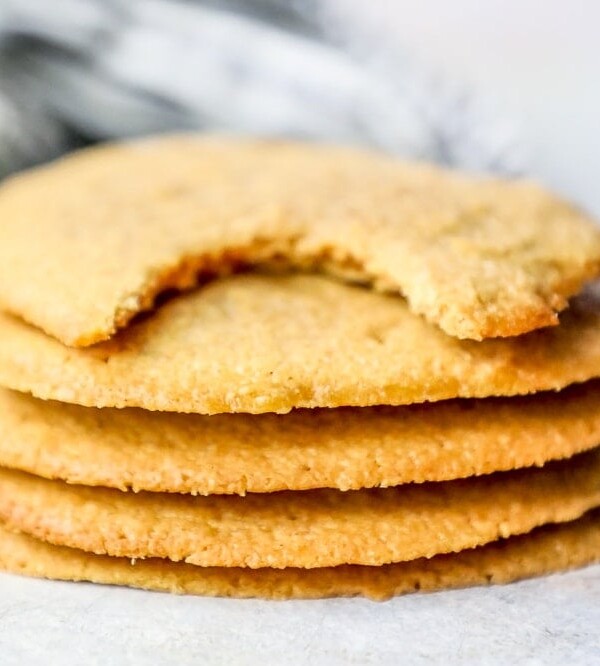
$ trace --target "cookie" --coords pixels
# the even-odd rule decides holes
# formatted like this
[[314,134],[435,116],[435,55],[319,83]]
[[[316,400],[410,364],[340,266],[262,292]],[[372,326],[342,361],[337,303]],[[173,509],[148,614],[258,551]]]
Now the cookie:
[[215,281],[198,291],[173,299],[156,313],[130,326],[110,341],[84,349],[68,348],[39,330],[7,315],[0,315],[0,385],[32,393],[37,397],[100,407],[136,406],[151,410],[209,413],[230,412],[285,412],[295,407],[325,407],[405,404],[451,398],[517,394],[556,389],[600,375],[600,297],[590,292],[575,300],[559,326],[515,338],[478,342],[453,339],[408,310],[403,300],[315,276],[246,274]]
[[0,389],[0,465],[84,485],[197,494],[263,492],[331,487],[345,490],[428,481],[440,481],[536,465],[572,455],[600,444],[600,382],[592,382],[556,392],[504,399],[460,400],[402,407],[390,407],[295,410],[286,415],[257,415],[235,414],[208,416],[160,413],[134,409],[95,409],[36,399],[24,394]]
[[399,163],[391,158],[349,149],[288,143],[179,136],[94,148],[8,180],[0,192],[0,305],[70,345],[87,345],[107,339],[137,313],[151,307],[157,294],[168,288],[186,289],[196,284],[199,274],[217,275],[239,267],[272,262],[301,269],[320,270],[406,296],[411,308],[459,339],[512,336],[557,323],[557,313],[600,268],[600,233],[588,218],[533,184],[470,176],[423,165]]
[[173,593],[242,598],[291,599],[313,599],[342,596],[361,596],[380,601],[398,595],[419,591],[425,592],[478,585],[503,584],[524,578],[544,575],[576,568],[600,561],[600,513],[595,511],[573,522],[540,527],[525,535],[511,537],[483,546],[459,552],[376,567],[349,565],[317,569],[256,569],[216,567],[198,567],[184,563],[158,559],[136,560],[91,554],[77,549],[52,545],[22,534],[15,534],[0,526],[0,570],[33,577],[127,586]]
[[315,568],[348,564],[379,565],[463,550],[516,534],[525,533],[544,523],[573,520],[600,503],[600,448],[571,460],[548,464],[543,468],[500,473],[489,477],[380,489],[343,492],[332,490],[202,497],[157,493],[126,493],[116,490],[70,485],[8,470],[0,470],[0,519],[9,527],[46,541],[101,554],[133,558],[158,557],[204,566],[285,567]]

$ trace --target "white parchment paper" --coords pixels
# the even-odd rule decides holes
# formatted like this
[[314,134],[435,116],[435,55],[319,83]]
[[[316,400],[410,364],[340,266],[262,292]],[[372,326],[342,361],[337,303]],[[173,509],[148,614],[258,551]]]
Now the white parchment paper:
[[340,664],[469,664],[600,665],[600,565],[579,571],[505,586],[406,596],[382,604],[359,599],[277,602],[182,597],[111,587],[50,582],[0,575],[0,666],[104,665],[152,665],[225,664],[261,666],[273,664],[335,665]]

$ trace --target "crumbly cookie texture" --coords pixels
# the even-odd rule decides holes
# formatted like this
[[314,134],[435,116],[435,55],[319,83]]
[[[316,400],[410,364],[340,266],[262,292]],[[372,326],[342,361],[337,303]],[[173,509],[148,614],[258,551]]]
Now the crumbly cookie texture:
[[0,189],[0,307],[28,320],[69,345],[83,346],[107,339],[137,313],[151,307],[157,294],[168,288],[186,289],[197,283],[199,274],[218,275],[243,266],[273,262],[302,269],[317,269],[406,296],[411,309],[460,339],[512,336],[557,323],[557,313],[600,268],[600,231],[582,214],[532,183],[495,180],[451,172],[425,165],[400,163],[388,157],[349,149],[292,143],[178,136],[90,149],[9,180]]
[[208,413],[233,412],[285,412],[296,407],[325,407],[411,404],[460,397],[522,394],[562,388],[600,375],[600,299],[591,292],[575,299],[570,310],[563,315],[561,325],[515,338],[460,342],[411,312],[401,298],[377,294],[316,276],[244,274],[215,281],[202,289],[173,299],[153,315],[139,321],[109,341],[84,349],[72,349],[17,319],[0,313],[0,385],[26,392],[42,398],[99,407],[135,406],[150,410]]
[[77,549],[52,545],[22,534],[15,534],[0,525],[0,570],[33,577],[127,586],[173,593],[242,598],[291,599],[312,599],[341,596],[361,596],[380,601],[398,595],[419,591],[425,592],[478,585],[503,584],[524,578],[544,575],[576,568],[600,561],[600,513],[593,512],[575,521],[540,527],[529,533],[460,552],[375,567],[352,565],[315,569],[256,569],[216,567],[201,567],[158,559],[136,560],[91,554]]
[[0,470],[0,518],[7,526],[48,542],[103,554],[133,558],[158,557],[204,566],[285,567],[315,568],[348,564],[379,565],[463,550],[504,537],[527,532],[544,523],[572,521],[600,503],[600,449],[570,460],[549,464],[543,468],[500,473],[474,479],[356,491],[317,490],[298,492],[198,497],[159,493],[126,493],[116,490],[70,485],[4,469]]
[[126,489],[201,494],[257,493],[330,487],[345,490],[428,481],[441,481],[542,464],[552,459],[565,458],[600,444],[600,381],[570,387],[559,393],[547,393],[524,397],[446,401],[434,404],[394,407],[295,410],[286,415],[229,414],[212,416],[160,413],[136,409],[95,409],[42,400],[0,388],[0,465],[51,478],[61,479],[70,483]]

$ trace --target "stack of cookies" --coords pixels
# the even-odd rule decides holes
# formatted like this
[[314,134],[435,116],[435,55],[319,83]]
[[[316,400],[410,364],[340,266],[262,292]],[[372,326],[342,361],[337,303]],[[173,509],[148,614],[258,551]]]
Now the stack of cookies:
[[600,233],[587,218],[534,185],[473,177],[348,149],[191,136],[176,136],[90,149],[5,182],[0,192],[0,568],[29,575],[199,594],[279,598],[361,594],[380,599],[408,591],[504,581],[580,566],[600,559],[600,463],[600,341],[600,298],[586,284],[600,273]]

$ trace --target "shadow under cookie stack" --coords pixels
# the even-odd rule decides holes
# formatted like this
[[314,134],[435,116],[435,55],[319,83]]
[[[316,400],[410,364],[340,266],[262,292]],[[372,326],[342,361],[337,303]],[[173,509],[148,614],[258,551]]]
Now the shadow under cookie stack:
[[533,184],[478,178],[343,148],[191,136],[175,136],[93,148],[8,180],[0,193],[0,570],[47,578],[90,581],[183,593],[291,599],[357,594],[380,599],[407,592],[503,582],[569,569],[600,560],[600,378],[600,299],[587,284],[600,273],[600,233],[587,218]]

